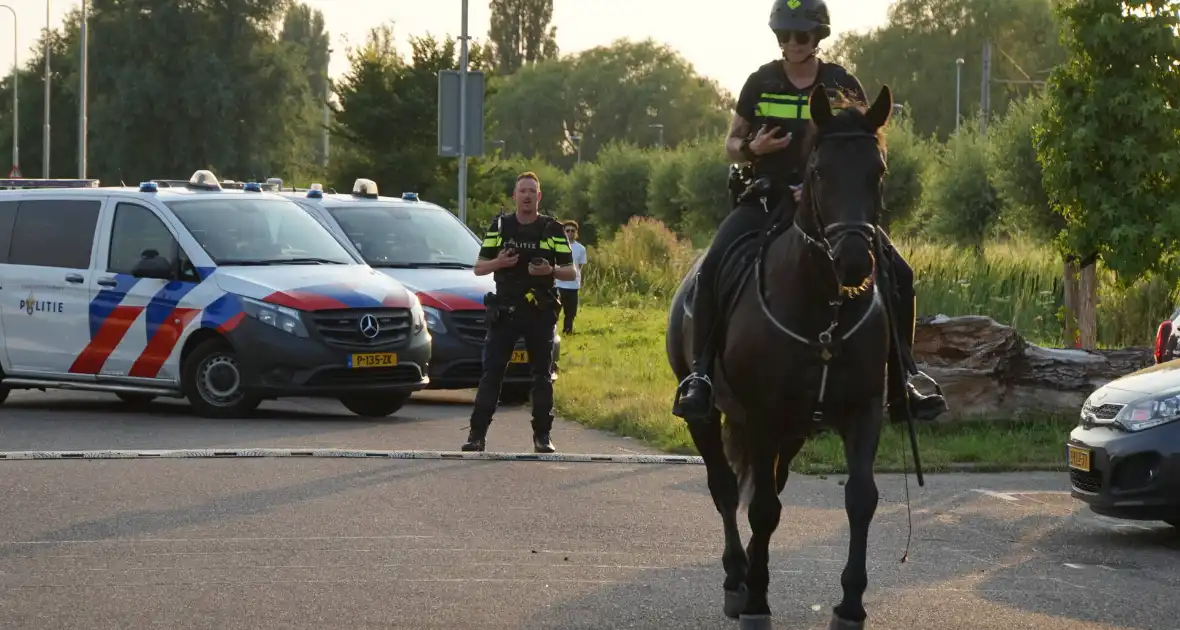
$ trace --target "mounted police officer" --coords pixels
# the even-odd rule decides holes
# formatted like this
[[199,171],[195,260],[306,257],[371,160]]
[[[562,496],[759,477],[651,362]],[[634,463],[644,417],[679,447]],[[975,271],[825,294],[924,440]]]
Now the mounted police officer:
[[542,187],[536,173],[526,172],[518,176],[513,194],[518,210],[514,213],[495,217],[485,235],[474,271],[476,275],[494,274],[496,292],[485,295],[488,328],[483,357],[483,371],[476,395],[467,442],[461,448],[465,451],[484,451],[486,444],[486,434],[497,406],[503,378],[517,341],[523,337],[533,377],[532,402],[533,443],[536,452],[551,453],[556,450],[550,437],[553,421],[552,355],[560,303],[554,279],[573,280],[575,276],[571,251],[560,222],[538,211]]
[[[783,58],[766,63],[750,74],[739,96],[725,148],[730,159],[748,164],[731,170],[731,196],[737,205],[720,225],[699,269],[693,313],[693,373],[681,384],[672,414],[694,421],[704,420],[712,409],[711,373],[716,351],[715,339],[725,334],[716,321],[717,300],[716,273],[726,250],[741,235],[766,228],[773,219],[792,220],[806,165],[800,143],[792,143],[793,138],[802,138],[810,121],[809,94],[816,84],[822,82],[837,105],[842,98],[868,102],[860,81],[841,66],[818,59],[818,44],[831,34],[830,15],[825,0],[774,0],[768,25],[777,38]],[[898,320],[908,370],[915,372],[911,355],[915,320],[913,272],[891,244],[886,242],[899,295]],[[906,392],[914,417],[929,421],[948,409],[942,395],[923,395],[907,382]],[[891,417],[898,421],[903,401],[899,397],[890,401]]]

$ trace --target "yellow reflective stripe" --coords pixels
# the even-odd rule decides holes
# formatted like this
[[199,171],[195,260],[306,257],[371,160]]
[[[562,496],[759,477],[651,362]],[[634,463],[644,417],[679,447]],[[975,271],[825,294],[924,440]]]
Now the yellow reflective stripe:
[[809,105],[787,104],[763,101],[758,103],[756,111],[756,115],[769,118],[790,119],[810,119],[811,115]]
[[572,253],[570,247],[566,244],[555,241],[554,246],[554,251],[557,253]]
[[502,241],[498,235],[494,237],[486,237],[482,243],[482,247],[496,247],[500,246]]
[[772,101],[777,100],[793,103],[807,102],[809,99],[809,95],[786,94],[766,93],[762,93],[759,98],[770,100]]
[[546,239],[542,240],[539,244],[540,249],[545,250],[553,250],[553,239],[549,238],[551,239]]

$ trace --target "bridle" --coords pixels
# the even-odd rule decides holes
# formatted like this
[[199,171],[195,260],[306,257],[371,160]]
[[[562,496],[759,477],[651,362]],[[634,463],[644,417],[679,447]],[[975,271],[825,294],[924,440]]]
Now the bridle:
[[[791,228],[800,234],[805,242],[821,250],[832,264],[832,274],[838,288],[836,297],[828,302],[832,315],[828,328],[818,334],[816,339],[809,339],[790,329],[774,316],[765,300],[762,272],[762,258],[771,239],[764,239],[763,246],[754,265],[756,291],[763,314],[778,330],[795,340],[817,350],[823,366],[817,402],[813,415],[814,422],[822,422],[822,409],[831,359],[836,356],[839,344],[853,336],[884,304],[878,285],[874,280],[880,243],[877,237],[876,223],[881,205],[879,191],[872,222],[838,222],[826,225],[821,221],[818,199],[809,194],[811,219],[821,229],[818,235],[811,234],[799,221],[802,208],[796,210]],[[845,287],[840,284],[839,275],[835,267],[834,250],[848,236],[866,239],[873,262],[872,269],[864,282],[858,287]],[[832,338],[839,323],[839,313],[846,297],[856,297],[868,289],[872,289],[872,301],[860,319],[837,339]],[[863,138],[877,141],[877,136],[866,131],[846,131],[819,135],[808,159],[806,186],[814,190],[818,176],[814,167],[818,157],[818,149],[823,140],[834,138]]]

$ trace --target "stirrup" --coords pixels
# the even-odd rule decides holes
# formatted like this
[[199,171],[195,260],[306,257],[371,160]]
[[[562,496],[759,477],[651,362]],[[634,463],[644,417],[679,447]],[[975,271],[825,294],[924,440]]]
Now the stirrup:
[[706,374],[701,374],[697,372],[692,372],[680,382],[677,388],[677,398],[686,391],[689,384],[694,381],[703,381],[712,390],[712,382],[710,377]]
[[906,380],[907,384],[912,383],[912,379],[917,376],[920,376],[933,385],[935,390],[936,394],[945,398],[941,385],[933,378],[921,370],[915,370],[915,374],[908,376]]

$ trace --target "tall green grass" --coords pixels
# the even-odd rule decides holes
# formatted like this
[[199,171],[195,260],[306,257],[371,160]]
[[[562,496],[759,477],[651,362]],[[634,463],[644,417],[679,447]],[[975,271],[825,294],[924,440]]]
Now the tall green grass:
[[[899,239],[897,246],[915,272],[919,315],[987,315],[1001,323],[1015,327],[1028,341],[1048,346],[1061,347],[1067,345],[1063,340],[1063,264],[1050,248],[1024,243],[988,243],[980,251]],[[584,272],[583,301],[594,305],[628,307],[666,305],[699,252],[657,220],[635,216],[609,241],[588,249],[588,264]],[[1158,323],[1174,309],[1169,282],[1157,277],[1137,281],[1126,289],[1119,289],[1110,271],[1099,268],[1098,336],[1100,347],[1150,346]]]

